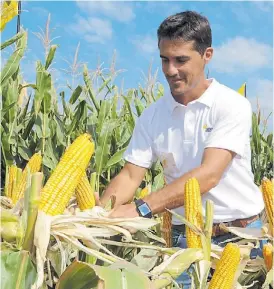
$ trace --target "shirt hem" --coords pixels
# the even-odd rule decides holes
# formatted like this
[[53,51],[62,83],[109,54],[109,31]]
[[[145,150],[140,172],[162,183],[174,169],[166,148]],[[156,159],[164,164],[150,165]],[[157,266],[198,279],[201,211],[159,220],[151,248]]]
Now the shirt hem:
[[143,162],[139,160],[137,160],[129,156],[124,156],[124,160],[129,162],[135,165],[140,166],[146,168],[150,168],[151,166],[151,164],[149,163]]

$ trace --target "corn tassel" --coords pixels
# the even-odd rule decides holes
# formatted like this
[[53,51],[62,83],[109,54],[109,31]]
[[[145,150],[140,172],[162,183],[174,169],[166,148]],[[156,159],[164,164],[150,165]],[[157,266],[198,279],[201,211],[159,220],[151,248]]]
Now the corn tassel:
[[91,141],[91,136],[85,133],[81,135],[68,147],[57,166],[44,187],[41,193],[41,197],[39,206],[39,210],[43,211],[45,214],[53,216],[63,213],[70,199],[86,169],[91,157],[94,152],[94,142]]
[[165,211],[162,215],[162,229],[161,227],[162,236],[166,242],[166,247],[170,248],[171,246],[172,248],[172,215],[169,211]]
[[42,162],[42,157],[40,153],[35,153],[30,159],[27,164],[22,173],[22,175],[18,184],[16,187],[15,193],[12,196],[12,200],[15,205],[19,199],[23,197],[27,182],[28,171],[29,169],[31,174],[32,174],[40,171]]
[[[263,197],[265,205],[265,209],[269,225],[271,229],[271,230],[273,230],[274,222],[274,215],[273,217],[274,209],[274,202],[273,187],[273,183],[268,179],[264,177],[262,181],[262,187]],[[272,235],[273,235],[273,231],[272,231]]]
[[234,243],[228,243],[225,247],[222,253],[221,258],[218,262],[216,268],[209,286],[208,289],[231,289],[234,282],[236,272],[241,259],[239,247]]
[[273,265],[273,245],[270,243],[268,243],[263,246],[263,256],[267,270],[268,271],[270,271]]
[[84,210],[93,208],[95,205],[95,201],[94,192],[88,180],[86,173],[82,176],[82,177],[79,183],[76,188],[76,196],[77,202],[79,206],[80,210]]
[[[202,204],[199,184],[197,180],[198,179],[192,178],[186,182],[185,187],[184,201],[185,211],[185,216],[188,221],[202,230],[203,226],[202,205]],[[186,234],[187,244],[188,248],[202,248],[201,236],[195,233],[192,229],[187,226],[186,227]]]

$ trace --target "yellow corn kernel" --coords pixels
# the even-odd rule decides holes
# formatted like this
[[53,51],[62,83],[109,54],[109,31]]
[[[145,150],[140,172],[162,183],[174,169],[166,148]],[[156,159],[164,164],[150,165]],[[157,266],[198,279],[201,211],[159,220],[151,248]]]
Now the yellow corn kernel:
[[94,152],[94,143],[91,139],[90,135],[85,133],[76,138],[76,140],[68,147],[54,171],[50,177],[42,190],[40,200],[39,209],[48,215],[54,216],[63,213],[70,199],[78,184],[86,169],[91,157]]
[[27,182],[28,170],[29,170],[31,174],[35,173],[40,171],[42,162],[42,157],[40,153],[35,153],[29,160],[27,164],[22,173],[21,179],[16,187],[14,194],[12,194],[12,200],[14,204],[21,198],[23,197]]
[[152,186],[148,185],[146,187],[141,190],[137,197],[137,199],[142,199],[146,197],[151,191],[151,187]]
[[1,20],[0,31],[4,31],[3,30],[8,22],[12,20],[18,13],[18,1],[3,1],[3,3],[1,5]]
[[17,168],[16,165],[13,165],[8,168],[8,183],[6,185],[6,196],[10,198],[12,197],[12,193],[15,188],[14,186],[16,185]]
[[265,211],[266,209],[267,218],[271,229],[274,225],[274,215],[273,217],[274,209],[274,201],[273,188],[273,184],[270,180],[265,177],[264,177],[262,181],[262,187],[263,197],[265,205]]
[[268,271],[270,271],[273,265],[273,247],[271,243],[268,243],[263,246],[263,256],[267,270]]
[[172,215],[169,211],[165,211],[162,215],[162,229],[161,227],[162,236],[166,242],[166,247],[170,248],[171,246],[172,248]]
[[217,264],[216,269],[214,273],[208,289],[231,289],[234,282],[236,272],[241,259],[239,247],[236,244],[232,243],[228,243],[225,247],[223,251],[220,259]]
[[[185,218],[191,223],[201,229],[203,229],[202,203],[201,200],[200,187],[198,182],[196,178],[191,178],[186,182],[185,187],[184,200],[185,214]],[[202,246],[201,237],[192,230],[187,226],[186,227],[186,234],[187,244],[188,248],[202,248]]]
[[77,202],[79,206],[80,210],[84,210],[93,208],[95,205],[95,201],[94,192],[88,180],[86,173],[82,176],[82,177],[76,188],[76,196]]

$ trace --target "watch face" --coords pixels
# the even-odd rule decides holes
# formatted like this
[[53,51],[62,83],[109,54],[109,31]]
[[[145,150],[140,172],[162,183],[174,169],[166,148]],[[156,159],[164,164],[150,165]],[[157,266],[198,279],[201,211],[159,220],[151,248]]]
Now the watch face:
[[146,203],[145,203],[141,205],[140,204],[139,209],[143,216],[145,216],[150,213],[151,213],[151,211],[147,205]]

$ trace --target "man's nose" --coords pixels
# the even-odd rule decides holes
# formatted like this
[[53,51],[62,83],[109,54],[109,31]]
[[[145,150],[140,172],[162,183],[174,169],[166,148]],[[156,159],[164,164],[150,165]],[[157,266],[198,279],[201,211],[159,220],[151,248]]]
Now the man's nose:
[[166,68],[166,71],[165,72],[166,76],[171,77],[173,77],[177,75],[178,73],[178,71],[176,67],[171,63],[169,63]]

